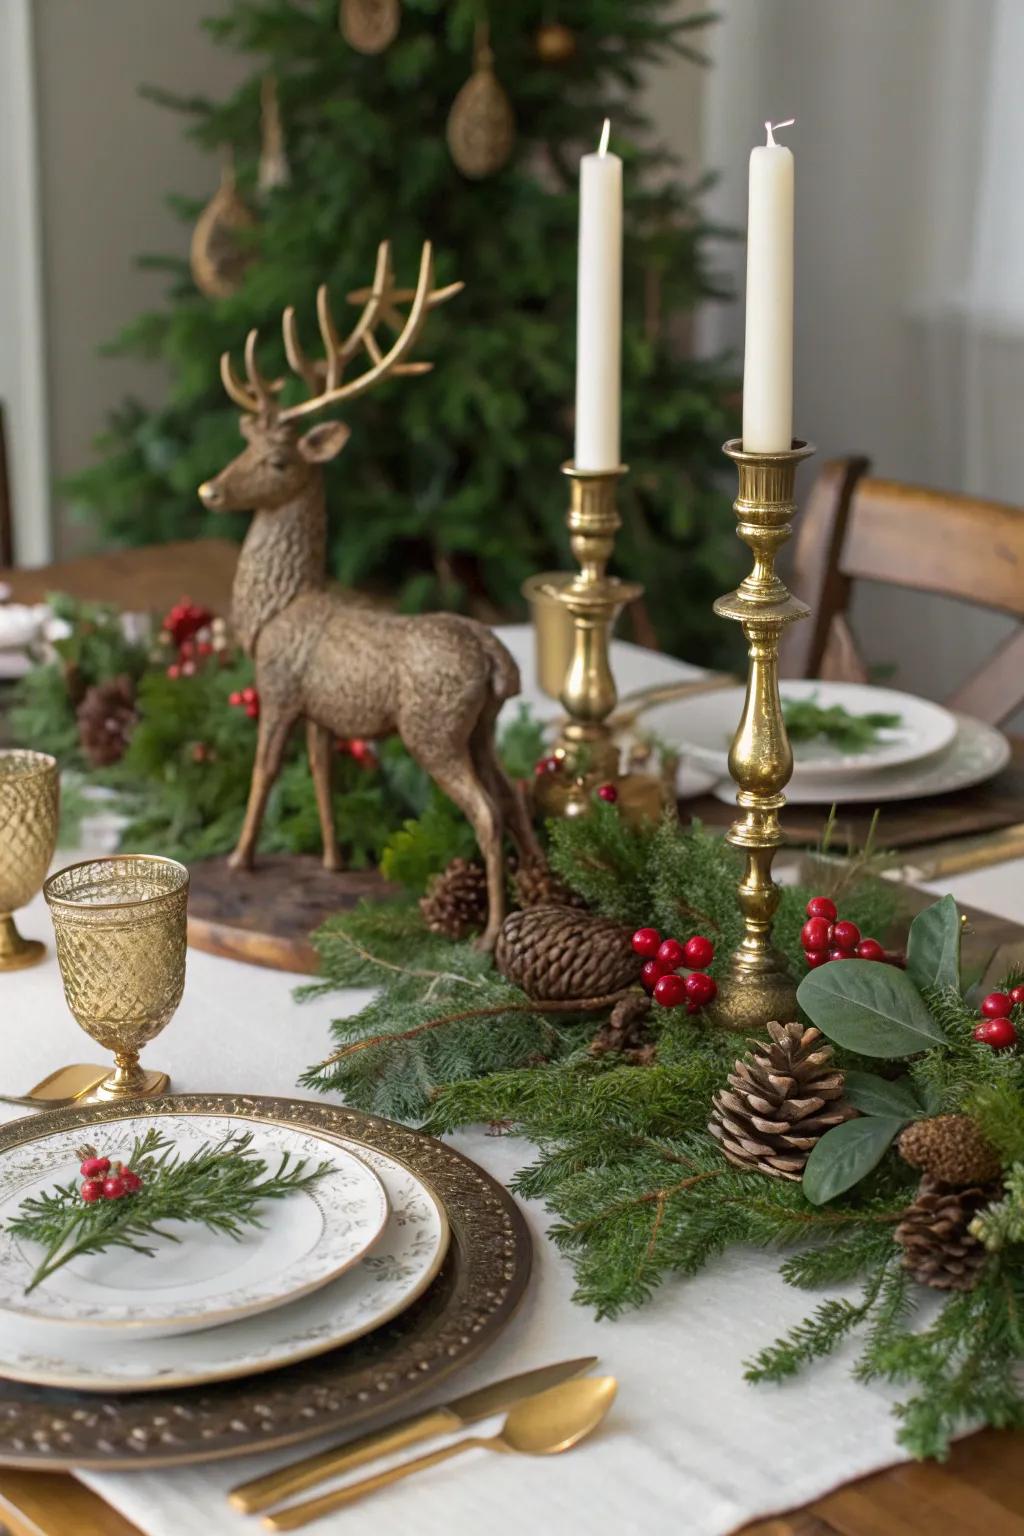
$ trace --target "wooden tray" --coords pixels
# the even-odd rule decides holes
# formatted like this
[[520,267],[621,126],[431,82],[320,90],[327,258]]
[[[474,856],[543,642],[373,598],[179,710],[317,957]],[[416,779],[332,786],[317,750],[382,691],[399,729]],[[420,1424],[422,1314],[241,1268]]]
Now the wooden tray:
[[[0,1380],[0,1466],[54,1470],[89,1467],[109,1470],[174,1466],[243,1455],[349,1429],[371,1416],[402,1411],[407,1403],[477,1356],[497,1337],[522,1297],[530,1273],[532,1246],[526,1223],[508,1192],[474,1163],[445,1144],[394,1123],[328,1104],[287,1099],[209,1094],[172,1096],[138,1106],[147,1115],[226,1112],[355,1138],[403,1160],[430,1183],[446,1205],[452,1233],[449,1252],[439,1276],[414,1305],[365,1339],[292,1367],[217,1386],[109,1396],[46,1389]],[[123,1113],[121,1106],[50,1111],[0,1127],[0,1152],[47,1130],[91,1128]]]

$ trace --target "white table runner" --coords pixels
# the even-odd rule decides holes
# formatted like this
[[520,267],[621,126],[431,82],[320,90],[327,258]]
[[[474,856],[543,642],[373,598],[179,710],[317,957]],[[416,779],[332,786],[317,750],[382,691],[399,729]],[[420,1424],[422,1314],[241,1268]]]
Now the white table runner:
[[[557,1531],[590,1536],[723,1536],[748,1520],[801,1504],[854,1477],[901,1459],[890,1418],[891,1391],[850,1381],[848,1354],[822,1364],[787,1386],[753,1388],[742,1380],[742,1362],[806,1314],[815,1298],[780,1282],[776,1256],[732,1251],[691,1282],[669,1282],[643,1310],[601,1325],[571,1301],[572,1272],[544,1237],[545,1213],[533,1204],[525,1209],[536,1242],[535,1271],[520,1312],[488,1353],[448,1385],[452,1395],[542,1363],[592,1352],[620,1382],[620,1395],[604,1428],[587,1444],[565,1457],[531,1460],[474,1453],[320,1523],[316,1529],[368,1536],[414,1526],[420,1536],[514,1536]],[[296,978],[191,951],[184,1000],[168,1031],[144,1054],[147,1062],[170,1071],[173,1090],[301,1094],[295,1085],[300,1071],[323,1054],[330,1018],[359,1008],[368,994],[353,991],[297,1005],[291,997]],[[259,1526],[228,1508],[224,1494],[233,1484],[300,1455],[294,1450],[176,1472],[82,1473],[82,1478],[148,1536],[238,1536]],[[65,1061],[101,1059],[66,1012],[52,947],[44,965],[0,980],[0,1087],[18,1093]],[[946,887],[963,900],[1013,918],[1024,918],[1024,860],[979,875],[959,877]],[[502,1181],[531,1158],[529,1143],[473,1132],[456,1137],[454,1143]],[[621,689],[693,673],[694,668],[616,645],[616,667]],[[25,935],[51,940],[49,919],[40,897],[18,919]],[[523,650],[523,631],[511,631],[516,650]],[[19,1111],[0,1106],[0,1119],[13,1118]]]

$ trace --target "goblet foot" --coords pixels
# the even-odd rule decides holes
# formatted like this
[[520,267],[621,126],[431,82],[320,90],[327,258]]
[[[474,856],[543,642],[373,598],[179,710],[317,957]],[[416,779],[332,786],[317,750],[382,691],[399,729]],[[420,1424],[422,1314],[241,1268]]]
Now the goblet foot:
[[141,1067],[137,1057],[131,1058],[117,1056],[115,1069],[105,1077],[80,1102],[103,1103],[136,1099],[158,1097],[166,1093],[170,1085],[169,1075],[163,1072],[146,1070]]
[[0,917],[0,972],[19,970],[39,963],[45,957],[46,947],[41,941],[24,939],[18,931],[12,916],[4,915]]

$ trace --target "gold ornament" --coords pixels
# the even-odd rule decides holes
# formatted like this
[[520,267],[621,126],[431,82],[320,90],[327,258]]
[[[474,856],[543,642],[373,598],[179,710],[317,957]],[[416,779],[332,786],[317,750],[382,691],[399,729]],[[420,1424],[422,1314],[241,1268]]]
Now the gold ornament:
[[538,29],[534,38],[535,51],[539,59],[546,64],[560,65],[571,59],[576,54],[577,42],[575,33],[565,24],[553,20],[542,24]]
[[261,147],[258,171],[258,185],[261,193],[265,194],[275,189],[287,186],[291,179],[290,167],[285,149],[276,78],[273,74],[267,74],[261,84]]
[[399,30],[401,17],[400,0],[341,0],[339,15],[339,27],[347,42],[359,52],[369,55],[373,55],[384,51],[395,38]]
[[490,46],[488,26],[481,24],[477,29],[474,47],[474,71],[455,97],[448,119],[447,139],[452,158],[462,174],[471,179],[483,179],[501,170],[510,158],[515,142],[515,116],[508,96],[494,72],[494,55]]
[[253,227],[256,223],[254,216],[237,191],[233,163],[230,157],[224,166],[219,187],[199,217],[192,237],[190,253],[191,272],[197,287],[206,297],[217,298],[229,296],[238,290],[245,270],[252,258],[251,250],[244,248],[238,239],[239,232]]

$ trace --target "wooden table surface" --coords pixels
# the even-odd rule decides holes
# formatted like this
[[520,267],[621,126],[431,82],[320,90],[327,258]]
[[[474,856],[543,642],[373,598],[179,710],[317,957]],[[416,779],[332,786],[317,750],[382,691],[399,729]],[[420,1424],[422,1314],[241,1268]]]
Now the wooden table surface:
[[[745,1527],[741,1536],[1024,1536],[1024,1431],[985,1431],[958,1442],[946,1463],[901,1464],[842,1487],[807,1506]],[[49,592],[64,591],[83,598],[160,611],[184,595],[223,613],[227,610],[237,548],[225,540],[169,545],[73,561],[32,571],[0,571],[0,580],[10,584],[15,601],[37,602]],[[137,1529],[69,1475],[0,1469],[0,1528],[15,1536],[141,1536]],[[1021,936],[1021,930],[996,920],[978,919],[997,943]],[[807,1455],[814,1456],[813,1429],[807,1436]],[[687,1536],[683,1523],[677,1536]]]

